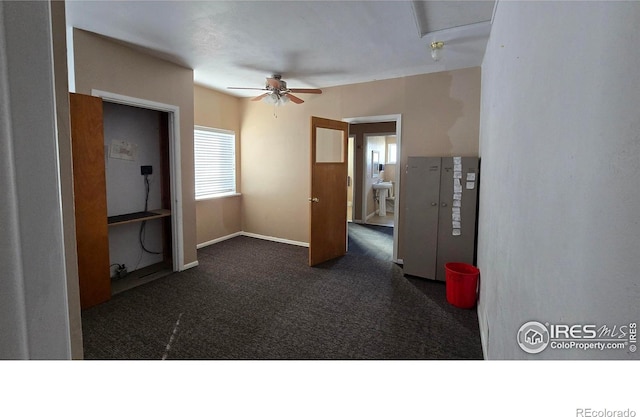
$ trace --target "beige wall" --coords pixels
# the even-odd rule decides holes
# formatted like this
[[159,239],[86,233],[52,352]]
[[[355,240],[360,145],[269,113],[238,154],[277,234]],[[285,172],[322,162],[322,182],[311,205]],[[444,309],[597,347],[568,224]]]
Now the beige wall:
[[[335,119],[393,114],[402,114],[401,168],[409,156],[478,156],[480,85],[480,68],[467,69],[323,89],[323,95],[300,95],[306,102],[301,105],[290,104],[279,108],[246,99],[242,101],[241,147],[242,153],[243,231],[304,242],[309,241],[309,213],[308,200],[310,189],[309,141],[310,119],[311,115]],[[402,239],[403,223],[400,215],[400,243]]]
[[[309,161],[309,128],[311,115],[336,119],[401,113],[403,118],[402,164],[409,155],[477,155],[480,85],[480,69],[476,68],[324,89],[323,95],[304,95],[305,104],[275,108],[264,103],[238,99],[200,86],[193,86],[192,71],[136,51],[102,37],[75,29],[74,37],[77,92],[89,94],[92,88],[179,106],[181,110],[181,137],[185,264],[196,260],[195,245],[242,230],[248,232],[308,243],[309,214],[308,201],[310,186]],[[196,202],[193,195],[193,123],[237,131],[242,157],[239,162],[239,189],[243,196]]]
[[[196,125],[229,130],[236,132],[236,166],[240,168],[240,99],[197,85],[194,88],[194,120]],[[197,240],[198,244],[207,242],[238,232],[242,230],[241,215],[241,196],[228,197],[196,201],[196,218]],[[241,193],[241,169],[238,169],[236,189]]]
[[80,30],[74,29],[75,84],[77,93],[90,94],[92,89],[100,90],[176,106],[180,107],[180,150],[181,162],[183,234],[184,244],[184,263],[187,265],[196,261],[196,225],[194,189],[193,137],[194,107],[193,71],[154,57],[139,52],[101,36]]

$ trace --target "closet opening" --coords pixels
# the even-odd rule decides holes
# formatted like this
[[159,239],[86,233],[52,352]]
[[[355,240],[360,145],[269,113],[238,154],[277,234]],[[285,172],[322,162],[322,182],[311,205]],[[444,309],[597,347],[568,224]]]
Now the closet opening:
[[111,293],[115,294],[164,276],[173,272],[172,248],[173,244],[171,218],[172,210],[170,185],[169,116],[168,112],[103,101],[103,111],[106,185]]
[[[124,259],[129,259],[134,270],[127,269],[126,274],[112,278],[112,295],[167,275],[172,272],[184,270],[182,215],[182,205],[180,143],[180,112],[178,106],[93,89],[91,94],[102,99],[104,108],[121,109],[108,116],[115,120],[105,121],[105,152],[110,144],[106,138],[107,132],[115,141],[126,139],[123,135],[128,129],[135,134],[136,129],[147,129],[148,134],[155,137],[155,140],[148,139],[149,155],[130,166],[130,177],[135,191],[133,195],[129,195],[131,204],[135,201],[136,207],[130,206],[133,211],[129,212],[113,213],[113,215],[136,213],[143,211],[150,211],[148,218],[130,220],[133,225],[109,226],[109,241],[110,251],[126,233],[130,235],[126,245],[130,250]],[[110,256],[110,273],[112,277],[122,263]],[[146,128],[144,123],[134,124],[135,114],[146,115]],[[133,123],[128,127],[111,122],[117,122],[118,116]],[[107,201],[108,208],[122,203],[125,198],[120,195],[115,202]],[[123,227],[129,227],[130,231],[115,232],[112,240],[111,231]],[[109,193],[122,193],[113,186]],[[114,248],[117,257],[123,250]],[[143,172],[147,173],[150,165],[151,172],[146,178]],[[146,190],[147,184],[148,179],[149,190],[148,199]],[[145,222],[144,227],[135,223]],[[105,153],[105,163],[109,155]],[[141,241],[146,247],[141,249]],[[113,216],[109,209],[108,216]]]

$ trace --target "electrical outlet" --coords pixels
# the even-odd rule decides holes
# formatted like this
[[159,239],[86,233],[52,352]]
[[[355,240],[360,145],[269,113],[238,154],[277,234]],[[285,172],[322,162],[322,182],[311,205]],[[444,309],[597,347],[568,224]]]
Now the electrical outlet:
[[116,275],[118,278],[122,278],[126,276],[127,274],[127,269],[124,263],[120,265],[119,264],[116,271]]
[[150,165],[144,165],[146,166],[141,166],[141,175],[152,175],[152,166]]

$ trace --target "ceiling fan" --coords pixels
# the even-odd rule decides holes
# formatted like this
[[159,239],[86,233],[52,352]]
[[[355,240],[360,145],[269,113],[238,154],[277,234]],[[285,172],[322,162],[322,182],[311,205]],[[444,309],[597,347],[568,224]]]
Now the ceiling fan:
[[286,81],[282,80],[281,74],[273,74],[272,77],[267,77],[266,80],[265,88],[227,87],[231,89],[258,90],[266,92],[251,99],[251,101],[259,101],[261,100],[278,105],[284,104],[289,101],[299,104],[303,103],[305,101],[290,93],[322,94],[322,90],[316,89],[288,88]]

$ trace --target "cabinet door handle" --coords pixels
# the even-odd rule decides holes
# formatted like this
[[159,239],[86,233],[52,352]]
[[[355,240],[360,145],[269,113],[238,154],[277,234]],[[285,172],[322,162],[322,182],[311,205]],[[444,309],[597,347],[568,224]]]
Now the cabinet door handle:
[[442,203],[441,206],[443,207],[447,207],[447,203]]
[[431,206],[437,206],[437,203],[433,202],[432,201]]
[[317,198],[309,198],[308,200],[311,202],[319,202],[319,198],[315,197]]

